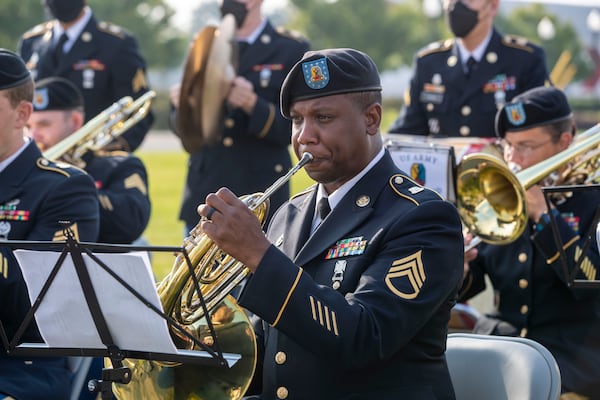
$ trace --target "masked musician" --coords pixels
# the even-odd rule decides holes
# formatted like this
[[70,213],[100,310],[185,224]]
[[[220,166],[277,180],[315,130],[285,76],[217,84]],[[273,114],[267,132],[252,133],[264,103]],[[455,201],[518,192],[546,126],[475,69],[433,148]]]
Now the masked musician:
[[[114,102],[125,96],[136,98],[149,91],[146,75],[146,64],[140,52],[135,38],[122,28],[110,23],[98,21],[94,16],[90,7],[86,6],[86,0],[44,0],[43,4],[54,19],[36,26],[23,35],[19,44],[19,52],[36,80],[57,76],[64,77],[76,85],[83,95],[86,121],[99,114]],[[141,144],[153,121],[153,116],[150,111],[147,116],[122,135],[111,147],[128,151],[133,151]]]
[[[82,156],[84,170],[95,180],[100,208],[100,230],[98,243],[130,244],[142,234],[148,224],[151,206],[148,192],[147,173],[144,165],[140,159],[129,153],[122,151],[101,151],[95,152],[89,151]],[[76,86],[64,78],[52,77],[36,82],[34,101],[34,111],[27,124],[31,136],[40,148],[43,151],[59,143],[81,128],[84,121],[84,99]]]
[[[466,260],[472,260],[466,267],[467,273],[460,300],[466,300],[485,289],[484,274],[489,276],[495,292],[495,311],[477,321],[475,333],[526,337],[540,342],[554,355],[560,368],[563,392],[571,393],[563,399],[600,399],[600,293],[598,289],[577,289],[569,287],[558,248],[553,236],[550,214],[554,216],[570,274],[579,258],[584,258],[575,279],[598,279],[600,264],[597,244],[593,244],[583,253],[584,243],[600,201],[600,191],[572,192],[572,196],[553,199],[549,209],[539,185],[529,188],[526,195],[529,223],[524,232],[516,241],[503,246],[484,244],[466,254]],[[496,119],[496,132],[504,141],[504,159],[520,168],[531,167],[568,148],[572,141],[575,130],[572,112],[565,96],[560,90],[550,87],[539,87],[519,95],[499,110]]]
[[208,196],[197,212],[206,219],[199,224],[206,234],[224,251],[242,262],[253,272],[239,298],[240,304],[263,319],[254,324],[263,359],[258,364],[257,380],[262,382],[261,399],[383,399],[398,398],[423,399],[455,399],[444,355],[448,321],[463,274],[463,242],[460,219],[454,206],[432,191],[422,187],[397,168],[383,144],[379,128],[382,116],[380,79],[376,66],[368,55],[353,49],[329,49],[307,52],[288,74],[282,86],[281,109],[283,115],[292,120],[292,141],[296,156],[309,151],[315,158],[304,169],[318,184],[292,198],[275,213],[265,236],[254,214],[230,191],[224,188]]
[[[99,227],[99,213],[95,187],[91,178],[81,170],[62,163],[55,163],[43,158],[37,145],[25,135],[25,127],[33,109],[32,103],[34,88],[34,82],[22,59],[16,54],[0,48],[0,239],[41,241],[64,240],[62,221],[71,221],[71,229],[78,240],[92,242],[97,239]],[[8,398],[20,400],[53,399],[62,400],[68,398],[71,384],[71,374],[66,358],[46,357],[19,357],[7,356],[3,350],[0,354],[0,399]],[[0,319],[10,341],[31,307],[26,287],[19,267],[10,248],[0,246]],[[36,326],[30,326],[23,337],[24,342],[41,342]]]
[[545,84],[549,79],[543,50],[523,38],[500,34],[492,24],[498,10],[500,0],[444,0],[444,10],[448,24],[455,38],[432,43],[419,51],[415,57],[412,77],[404,99],[404,105],[397,119],[390,128],[388,132],[417,135],[430,135],[436,137],[494,137],[494,119],[497,109],[518,94],[531,88]]
[[[262,0],[219,0],[221,15],[232,14],[236,22],[235,38],[239,43],[239,57],[237,74],[227,94],[226,101],[228,109],[222,133],[218,141],[191,153],[189,158],[188,171],[180,214],[180,218],[190,230],[198,221],[196,206],[211,192],[215,191],[222,186],[226,186],[238,193],[252,193],[263,189],[289,169],[291,164],[288,148],[290,143],[290,123],[280,115],[278,103],[280,87],[286,74],[308,48],[308,42],[300,36],[284,29],[273,27],[270,21],[261,15]],[[289,185],[285,185],[271,200],[273,210],[289,198]],[[177,102],[178,94],[172,98]]]

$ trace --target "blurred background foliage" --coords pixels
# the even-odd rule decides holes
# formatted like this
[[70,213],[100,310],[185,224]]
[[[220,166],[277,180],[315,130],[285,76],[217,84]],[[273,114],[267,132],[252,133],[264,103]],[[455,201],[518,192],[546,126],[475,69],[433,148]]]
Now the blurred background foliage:
[[[428,18],[423,11],[423,0],[388,1],[384,0],[288,0],[289,6],[269,10],[269,17],[277,24],[282,24],[300,32],[310,40],[312,48],[352,47],[365,51],[375,60],[381,71],[411,66],[415,52],[422,47],[435,40],[451,37],[442,15]],[[155,129],[167,129],[168,98],[166,84],[172,81],[173,71],[179,73],[191,39],[205,24],[219,20],[217,0],[205,0],[193,11],[191,27],[178,26],[174,18],[174,9],[164,0],[87,0],[97,18],[120,25],[134,34],[138,41],[149,68],[154,74],[149,83],[160,93],[154,105],[156,120]],[[577,68],[572,80],[580,80],[589,75],[592,67],[584,45],[571,24],[562,22],[557,16],[549,13],[544,5],[537,3],[525,4],[506,14],[499,14],[495,24],[501,32],[523,36],[544,47],[550,71],[566,48],[573,56],[571,62]],[[0,18],[0,47],[16,50],[20,36],[27,30],[45,20],[47,16],[40,0],[0,0],[1,11]],[[539,21],[546,16],[554,24],[554,37],[550,40],[542,40],[538,35],[537,29]],[[391,99],[397,104],[399,99]]]

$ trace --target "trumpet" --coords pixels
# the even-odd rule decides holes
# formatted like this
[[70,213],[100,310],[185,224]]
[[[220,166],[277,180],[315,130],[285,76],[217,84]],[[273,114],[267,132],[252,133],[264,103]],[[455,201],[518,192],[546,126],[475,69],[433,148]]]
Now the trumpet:
[[[474,153],[466,155],[461,161],[457,168],[457,208],[464,223],[470,231],[484,242],[492,244],[506,244],[515,240],[523,233],[528,219],[527,206],[525,198],[525,191],[558,169],[566,165],[580,155],[592,149],[600,144],[600,123],[582,133],[579,137],[570,147],[535,165],[515,173],[511,171],[504,161],[495,156],[484,153]],[[595,154],[596,162],[599,155]]]
[[86,152],[100,150],[140,121],[149,113],[152,100],[157,94],[153,91],[149,91],[134,101],[130,96],[126,96],[114,103],[88,122],[78,130],[50,148],[43,152],[43,156],[52,161],[61,160],[80,167],[84,164],[82,157]]

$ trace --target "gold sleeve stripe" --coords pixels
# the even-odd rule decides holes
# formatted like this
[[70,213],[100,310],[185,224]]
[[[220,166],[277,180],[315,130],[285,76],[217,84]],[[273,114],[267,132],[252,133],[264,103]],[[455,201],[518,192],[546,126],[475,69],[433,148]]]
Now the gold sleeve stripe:
[[[589,258],[585,257],[581,263],[580,268],[581,270],[588,280],[595,280],[597,271],[593,264],[591,262]],[[574,260],[578,261],[583,255],[582,248],[578,246],[575,251]]]
[[335,335],[335,336],[339,336],[339,333],[337,325],[337,320],[335,312],[332,311],[332,319],[333,331]]
[[311,296],[310,295],[310,300],[312,315],[314,320],[316,320],[317,316],[316,315],[316,311],[314,302],[314,298]]
[[292,294],[297,286],[300,278],[303,272],[303,271],[300,267],[299,269],[296,278],[292,285],[284,302],[275,320],[272,325],[274,327],[277,325],[282,315],[288,304]]
[[260,133],[259,132],[258,138],[263,138],[266,136],[272,125],[275,117],[275,107],[273,104],[269,103],[269,114],[266,122],[263,128]]
[[111,202],[109,197],[106,195],[98,195],[99,202],[103,209],[105,209],[109,211],[112,211],[114,207],[113,206]]
[[319,322],[323,327],[323,314],[322,305],[320,301],[317,301],[319,316]]
[[[580,237],[581,236],[577,235],[568,242],[563,245],[563,249],[565,250],[577,241]],[[548,263],[546,264],[551,264],[557,260],[560,256],[560,253],[558,252],[555,254],[546,261]]]
[[337,336],[339,336],[336,315],[334,311],[330,310],[328,306],[322,304],[319,300],[315,300],[313,296],[309,296],[313,320],[323,327],[327,329],[327,331],[332,332]]
[[8,278],[8,263],[6,258],[4,258],[0,253],[0,261],[1,273],[5,280],[6,279]]

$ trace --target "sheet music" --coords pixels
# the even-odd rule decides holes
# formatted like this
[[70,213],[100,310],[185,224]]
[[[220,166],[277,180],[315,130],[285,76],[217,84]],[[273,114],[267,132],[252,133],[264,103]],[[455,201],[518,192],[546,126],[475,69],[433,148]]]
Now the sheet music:
[[[90,275],[94,289],[114,342],[121,350],[144,351],[177,354],[177,350],[173,343],[165,320],[146,306],[88,256],[83,254],[84,260]],[[71,256],[69,254],[65,260],[36,313],[35,318],[42,336],[48,347],[79,348],[105,348],[98,334],[82,290]],[[146,252],[95,254],[98,258],[153,305],[162,310],[148,256]],[[14,250],[14,254],[20,264],[32,304],[38,296],[56,263],[60,253],[48,251]]]

